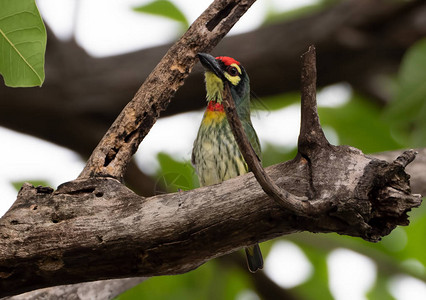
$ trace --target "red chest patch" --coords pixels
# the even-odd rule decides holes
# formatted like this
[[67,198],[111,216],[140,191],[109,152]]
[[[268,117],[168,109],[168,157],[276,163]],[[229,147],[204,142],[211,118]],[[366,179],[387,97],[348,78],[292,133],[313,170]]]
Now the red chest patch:
[[209,111],[215,111],[224,112],[224,108],[222,104],[220,103],[218,103],[214,101],[210,101],[208,104],[207,109]]

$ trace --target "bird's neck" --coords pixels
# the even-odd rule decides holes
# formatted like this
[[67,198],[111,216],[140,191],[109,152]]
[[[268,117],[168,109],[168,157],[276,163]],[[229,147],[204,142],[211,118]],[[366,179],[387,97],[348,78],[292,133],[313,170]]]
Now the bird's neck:
[[219,103],[221,103],[223,99],[223,92],[224,88],[223,81],[213,73],[211,72],[205,72],[206,92],[207,92],[206,96],[207,100],[209,103],[213,101]]

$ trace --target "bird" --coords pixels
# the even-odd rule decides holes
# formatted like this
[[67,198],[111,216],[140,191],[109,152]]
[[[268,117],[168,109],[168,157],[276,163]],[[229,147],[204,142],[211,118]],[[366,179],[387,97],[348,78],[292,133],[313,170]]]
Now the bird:
[[[207,107],[202,119],[193,147],[191,161],[194,167],[201,186],[213,185],[249,172],[248,167],[240,151],[232,132],[222,103],[225,84],[229,84],[232,98],[237,109],[237,113],[253,149],[260,159],[261,149],[258,137],[253,127],[250,116],[250,83],[248,75],[239,61],[227,56],[215,57],[206,53],[197,53],[198,58],[205,70],[205,79]],[[253,273],[263,268],[263,258],[259,245],[245,247],[246,258],[249,271]]]

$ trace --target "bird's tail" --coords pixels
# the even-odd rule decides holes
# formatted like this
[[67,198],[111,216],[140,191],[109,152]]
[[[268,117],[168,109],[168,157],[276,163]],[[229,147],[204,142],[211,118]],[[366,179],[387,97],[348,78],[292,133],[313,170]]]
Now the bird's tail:
[[256,244],[256,245],[248,247],[245,248],[246,257],[249,270],[253,273],[257,271],[258,270],[263,268],[263,259],[262,254],[260,248],[258,244]]

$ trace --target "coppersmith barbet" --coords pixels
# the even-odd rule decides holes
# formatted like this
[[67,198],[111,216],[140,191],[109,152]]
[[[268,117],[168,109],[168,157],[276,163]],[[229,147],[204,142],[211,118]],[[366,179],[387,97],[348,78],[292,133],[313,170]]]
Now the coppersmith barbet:
[[[249,78],[243,66],[233,58],[224,56],[216,57],[200,52],[198,56],[205,70],[206,98],[208,103],[192,150],[192,162],[195,168],[201,186],[213,185],[249,172],[248,167],[237,145],[226,116],[222,102],[223,98],[224,84],[229,84],[232,97],[245,132],[256,154],[260,157],[261,151],[260,144],[250,118],[250,89]],[[263,267],[263,258],[258,244],[245,248],[249,271],[254,272]]]

